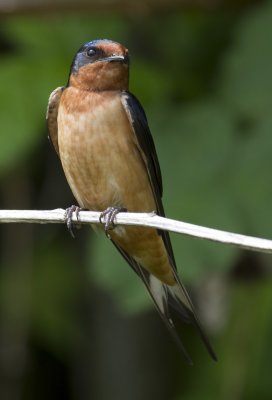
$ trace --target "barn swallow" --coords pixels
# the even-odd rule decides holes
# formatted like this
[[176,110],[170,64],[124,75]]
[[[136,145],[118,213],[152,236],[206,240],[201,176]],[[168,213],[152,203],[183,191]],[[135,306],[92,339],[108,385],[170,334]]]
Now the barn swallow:
[[[47,113],[49,136],[60,159],[69,185],[80,207],[86,209],[100,211],[102,217],[106,217],[107,232],[116,212],[125,209],[131,212],[150,212],[155,210],[158,215],[165,216],[162,201],[162,180],[160,168],[154,144],[144,110],[135,96],[128,91],[129,75],[129,57],[128,50],[120,44],[110,40],[103,39],[88,42],[80,48],[73,59],[67,85],[54,90],[50,96]],[[195,326],[212,358],[216,361],[216,356],[202,328],[186,289],[180,281],[168,232],[146,227],[124,226],[116,226],[110,232],[110,239],[124,258],[144,283],[162,319],[189,362],[193,363],[185,348],[175,327],[173,318],[177,313],[182,320]]]

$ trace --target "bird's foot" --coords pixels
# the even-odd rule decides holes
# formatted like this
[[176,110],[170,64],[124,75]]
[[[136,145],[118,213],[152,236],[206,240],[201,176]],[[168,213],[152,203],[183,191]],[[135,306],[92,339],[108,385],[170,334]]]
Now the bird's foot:
[[106,235],[110,240],[111,238],[109,231],[110,230],[114,229],[115,226],[114,219],[117,214],[121,212],[127,212],[127,209],[122,207],[108,207],[105,211],[101,212],[99,219],[100,223],[103,223],[104,225],[104,230]]
[[79,212],[83,210],[83,209],[77,206],[73,205],[66,209],[64,219],[67,226],[68,230],[73,238],[75,238],[75,236],[73,230],[73,223],[72,218],[74,211],[75,213],[76,218],[78,221],[79,213]]

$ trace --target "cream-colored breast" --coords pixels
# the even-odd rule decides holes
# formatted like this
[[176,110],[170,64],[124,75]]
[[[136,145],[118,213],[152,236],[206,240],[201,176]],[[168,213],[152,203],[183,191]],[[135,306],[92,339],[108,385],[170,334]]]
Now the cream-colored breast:
[[69,184],[75,196],[81,207],[97,210],[103,210],[109,206],[122,206],[131,211],[150,211],[156,209],[145,165],[135,142],[135,136],[129,122],[128,118],[120,100],[119,92],[105,92],[101,93],[84,92],[74,88],[67,88],[62,96],[58,116],[58,141],[61,161]]

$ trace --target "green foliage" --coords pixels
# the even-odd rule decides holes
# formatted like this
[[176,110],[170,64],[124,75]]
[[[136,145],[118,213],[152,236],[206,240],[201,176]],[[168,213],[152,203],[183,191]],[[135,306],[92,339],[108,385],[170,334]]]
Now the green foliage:
[[215,343],[220,358],[217,364],[211,362],[195,365],[193,375],[197,385],[192,386],[191,379],[187,382],[183,379],[180,386],[180,395],[174,400],[209,399],[219,398],[223,400],[231,399],[253,399],[257,397],[266,398],[271,389],[271,382],[266,372],[271,366],[272,359],[271,354],[267,349],[270,345],[271,329],[272,324],[271,317],[271,307],[272,299],[270,283],[266,284],[260,283],[256,284],[252,283],[239,283],[234,284],[231,291],[231,301],[228,312],[229,323],[225,328],[220,340]]
[[[2,133],[0,137],[0,155],[1,179],[3,184],[23,162],[31,164],[31,171],[36,168],[31,157],[46,139],[45,112],[49,94],[55,87],[66,84],[70,64],[75,51],[83,42],[99,37],[107,37],[125,43],[131,52],[131,90],[140,100],[146,110],[162,168],[164,187],[164,202],[167,216],[202,225],[247,234],[271,237],[270,207],[272,194],[271,174],[272,166],[272,119],[270,110],[272,102],[271,78],[272,62],[271,42],[272,30],[272,3],[268,2],[236,16],[223,12],[212,13],[190,12],[154,16],[126,18],[115,15],[77,15],[8,18],[1,22],[1,30],[15,50],[2,56],[0,67],[1,86],[0,113]],[[270,377],[271,361],[269,340],[271,332],[271,282],[250,285],[236,284],[229,292],[230,302],[225,324],[217,340],[218,364],[209,363],[198,339],[187,338],[197,354],[198,360],[194,369],[184,372],[178,363],[177,399],[244,398],[264,397],[271,387]],[[34,257],[32,327],[34,337],[59,358],[64,358],[73,338],[82,336],[73,307],[82,288],[75,264],[84,263],[84,256],[80,261],[69,252],[79,242],[67,242],[59,246],[48,236],[37,248],[40,254]],[[147,308],[151,302],[143,286],[108,240],[102,234],[91,237],[91,245],[86,241],[86,255],[90,282],[95,286],[107,290],[117,302],[124,314],[138,313]],[[179,270],[184,282],[193,286],[208,276],[218,275],[223,280],[242,256],[238,249],[172,234],[173,244]],[[12,304],[2,303],[6,320],[19,318],[22,274],[8,277],[7,282],[1,273],[1,299],[12,299]],[[121,339],[109,327],[109,335],[115,345]],[[41,189],[41,197],[49,186]],[[15,293],[14,297],[6,295],[11,291]],[[192,380],[199,382],[193,388]]]
[[78,335],[79,331],[76,322],[76,300],[80,286],[80,275],[77,268],[77,263],[71,252],[67,252],[67,248],[60,246],[54,246],[54,242],[50,242],[50,252],[47,246],[43,246],[38,252],[39,256],[35,263],[34,278],[35,283],[32,295],[35,300],[32,304],[33,326],[36,341],[42,343],[45,349],[54,353],[60,358],[63,358],[72,344],[72,338]]

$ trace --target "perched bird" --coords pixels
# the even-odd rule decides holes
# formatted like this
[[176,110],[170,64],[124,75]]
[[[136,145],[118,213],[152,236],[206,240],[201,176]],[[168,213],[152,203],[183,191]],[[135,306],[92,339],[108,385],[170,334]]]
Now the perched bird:
[[[119,210],[135,212],[150,212],[155,210],[158,215],[165,216],[162,201],[162,181],[159,163],[145,113],[139,101],[128,91],[129,75],[129,59],[128,50],[120,44],[113,41],[104,39],[91,41],[83,45],[76,54],[73,60],[67,85],[54,90],[50,96],[47,113],[49,135],[62,164],[63,169],[71,189],[81,208],[99,211],[106,221],[106,232],[112,227],[113,218]],[[144,283],[160,315],[190,364],[191,359],[184,347],[174,325],[173,316],[177,313],[186,323],[191,323],[196,327],[212,358],[216,361],[216,356],[200,324],[191,301],[179,278],[168,232],[146,227],[124,226],[117,226],[110,230],[110,239],[128,263]]]

